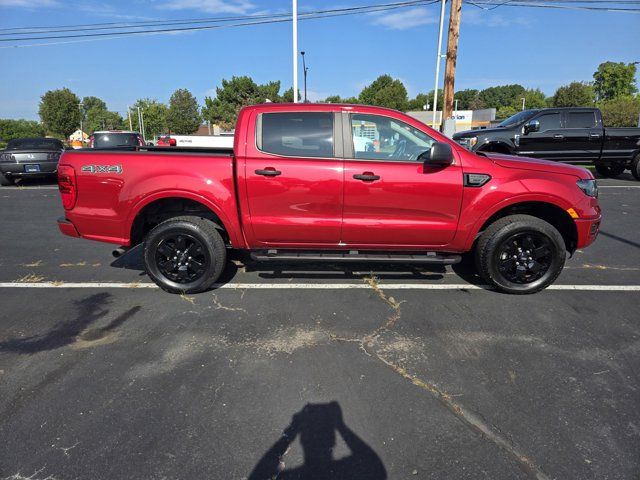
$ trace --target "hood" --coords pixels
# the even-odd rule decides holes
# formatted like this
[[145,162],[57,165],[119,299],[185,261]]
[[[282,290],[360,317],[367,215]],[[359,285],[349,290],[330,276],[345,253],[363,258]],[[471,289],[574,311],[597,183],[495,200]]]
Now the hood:
[[510,129],[504,128],[490,128],[486,129],[480,129],[457,132],[452,136],[454,140],[459,138],[468,137],[474,137],[472,136],[478,137],[482,136],[488,133],[502,133],[510,131]]
[[556,173],[570,175],[583,179],[590,179],[594,178],[592,173],[586,168],[546,160],[506,155],[495,153],[477,153],[490,159],[496,164],[504,168],[508,168]]

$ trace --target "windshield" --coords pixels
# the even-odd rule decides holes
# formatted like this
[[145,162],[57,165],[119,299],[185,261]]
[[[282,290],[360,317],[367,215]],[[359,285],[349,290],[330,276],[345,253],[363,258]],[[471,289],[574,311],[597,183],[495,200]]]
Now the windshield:
[[63,150],[63,145],[61,141],[57,139],[47,138],[25,138],[21,139],[14,139],[9,141],[6,148],[8,150]]
[[94,134],[93,148],[105,148],[121,146],[135,146],[139,145],[138,139],[138,135],[134,133],[125,133],[110,132],[106,133],[98,133]]
[[537,110],[524,110],[510,117],[498,124],[498,127],[510,127],[522,123],[528,119],[536,113],[537,113]]

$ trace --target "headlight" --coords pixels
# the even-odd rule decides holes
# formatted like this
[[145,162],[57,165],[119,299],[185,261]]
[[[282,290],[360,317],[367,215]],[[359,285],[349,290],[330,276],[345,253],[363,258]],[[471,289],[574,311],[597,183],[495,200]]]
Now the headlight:
[[577,180],[577,186],[587,195],[596,198],[598,197],[598,189],[597,185],[596,180],[592,179],[587,179],[583,180]]
[[458,143],[466,148],[471,149],[477,142],[477,137],[463,137],[458,139],[457,140]]

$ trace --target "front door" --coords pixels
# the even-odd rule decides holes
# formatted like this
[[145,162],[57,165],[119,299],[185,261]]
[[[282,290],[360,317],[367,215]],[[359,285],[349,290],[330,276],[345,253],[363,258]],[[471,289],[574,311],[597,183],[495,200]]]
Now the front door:
[[285,112],[259,114],[256,124],[256,145],[248,145],[244,175],[251,230],[253,234],[253,243],[266,246],[337,245],[339,241],[342,211],[343,169],[342,159],[334,155],[334,114],[329,112]]
[[548,112],[542,113],[530,119],[528,123],[535,121],[539,122],[539,131],[523,132],[519,140],[518,155],[536,158],[552,160],[562,160],[565,153],[565,137],[561,122],[561,115],[559,111],[557,112]]
[[365,114],[351,114],[350,118],[352,149],[347,145],[345,154],[344,175],[344,208],[341,240],[344,244],[369,248],[394,246],[417,247],[446,245],[452,240],[456,232],[463,191],[463,174],[459,162],[444,168],[424,167],[423,162],[417,160],[420,154],[429,150],[434,140],[422,131],[406,123],[386,116]]

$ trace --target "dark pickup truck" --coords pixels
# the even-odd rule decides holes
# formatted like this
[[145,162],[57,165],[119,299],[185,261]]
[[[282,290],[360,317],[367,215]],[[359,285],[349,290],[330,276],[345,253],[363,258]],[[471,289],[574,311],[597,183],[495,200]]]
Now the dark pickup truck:
[[593,162],[601,175],[611,177],[619,175],[629,168],[635,178],[640,180],[640,128],[606,128],[603,124],[600,110],[596,108],[583,108],[573,107],[525,110],[505,120],[495,128],[460,132],[454,134],[453,140],[473,152],[489,152],[523,156],[572,163]]

